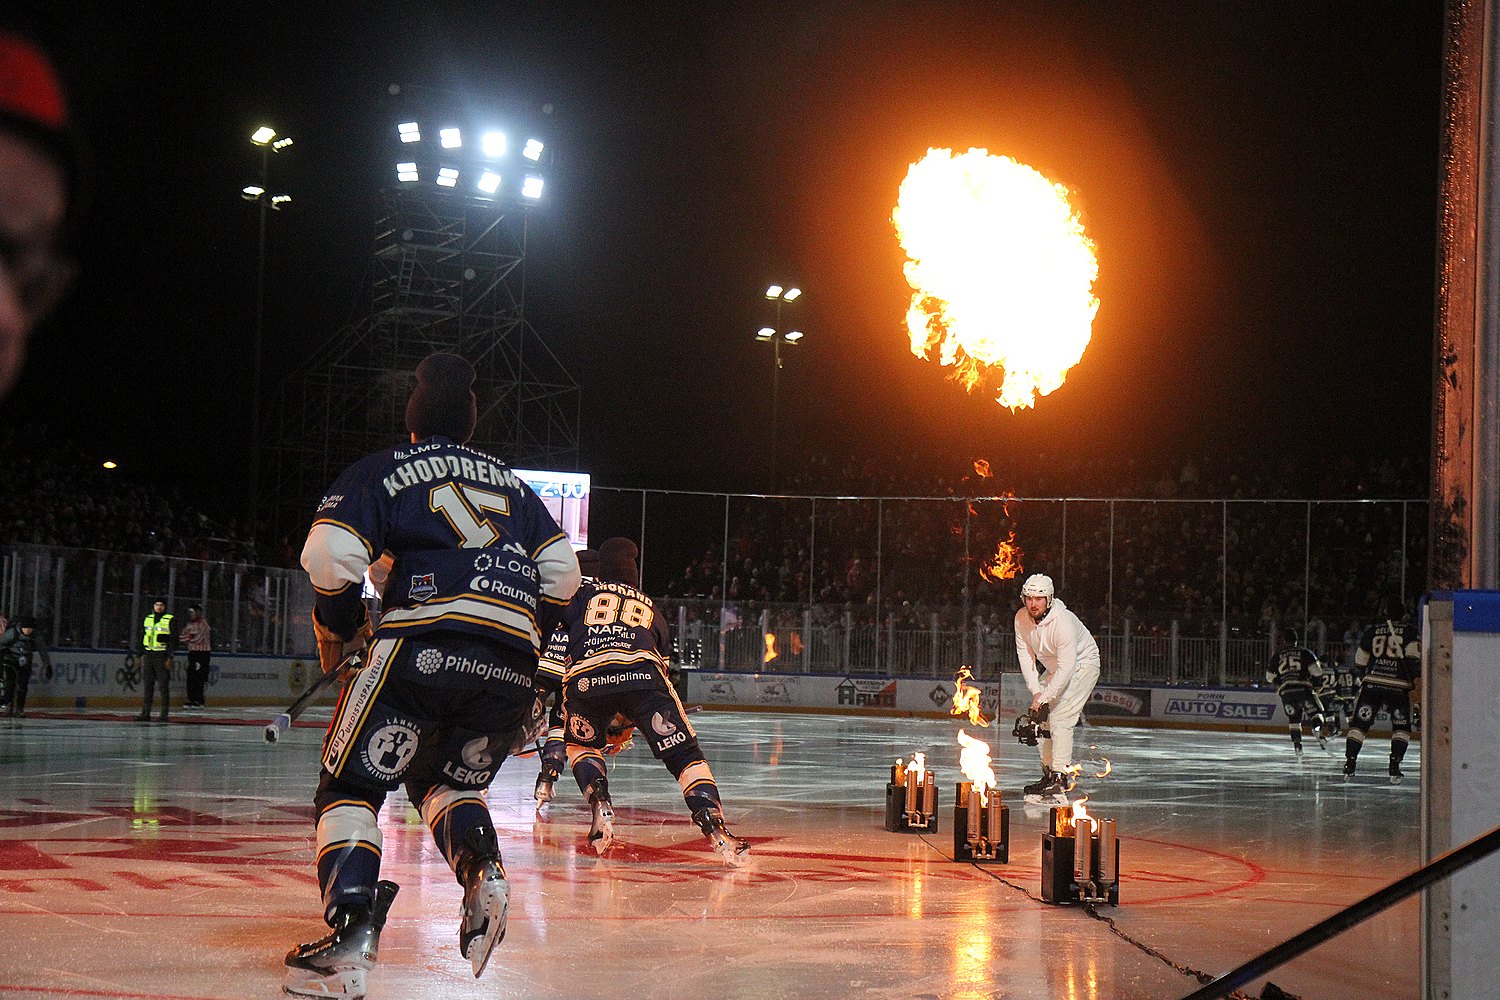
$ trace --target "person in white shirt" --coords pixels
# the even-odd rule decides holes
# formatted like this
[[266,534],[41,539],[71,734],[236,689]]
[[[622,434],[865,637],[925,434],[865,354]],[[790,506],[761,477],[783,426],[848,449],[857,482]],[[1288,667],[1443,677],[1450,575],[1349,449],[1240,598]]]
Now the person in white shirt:
[[[1053,580],[1044,574],[1034,574],[1027,579],[1021,589],[1023,604],[1015,618],[1015,645],[1020,668],[1032,696],[1031,713],[1042,721],[1044,736],[1039,743],[1043,779],[1022,789],[1028,801],[1065,803],[1074,783],[1072,761],[1073,731],[1100,675],[1100,654],[1094,638],[1076,615],[1054,596]],[[1045,676],[1039,676],[1038,663],[1046,670]]]

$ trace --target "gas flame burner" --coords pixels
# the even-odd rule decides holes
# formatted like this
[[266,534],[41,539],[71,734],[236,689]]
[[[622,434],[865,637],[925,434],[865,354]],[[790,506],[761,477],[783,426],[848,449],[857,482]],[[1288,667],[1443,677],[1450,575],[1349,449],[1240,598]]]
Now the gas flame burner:
[[1043,901],[1061,905],[1106,903],[1112,906],[1119,905],[1119,842],[1114,819],[1090,817],[1079,801],[1070,807],[1053,807],[1050,811],[1049,831],[1042,836],[1041,895]]
[[888,832],[917,833],[934,832],[937,828],[937,792],[935,772],[924,767],[924,754],[913,754],[910,768],[898,759],[891,769],[891,779],[886,788],[885,828]]
[[970,863],[1009,863],[1009,808],[1002,802],[999,790],[978,788],[973,782],[965,781],[956,785],[954,816],[954,861]]

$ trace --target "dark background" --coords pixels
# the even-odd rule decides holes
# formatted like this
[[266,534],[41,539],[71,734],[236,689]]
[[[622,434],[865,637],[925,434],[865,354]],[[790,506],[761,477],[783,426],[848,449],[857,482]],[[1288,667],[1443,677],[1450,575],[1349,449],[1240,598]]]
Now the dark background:
[[[264,121],[296,142],[273,162],[272,186],[295,200],[270,220],[266,356],[267,399],[274,384],[353,316],[364,285],[384,159],[386,85],[419,84],[536,106],[550,101],[555,168],[531,225],[527,315],[583,387],[583,467],[603,486],[760,489],[766,486],[771,350],[752,336],[767,317],[763,285],[784,277],[806,289],[798,318],[807,335],[781,375],[780,452],[784,470],[813,452],[900,464],[988,458],[1003,485],[1007,465],[1071,458],[1173,462],[1204,455],[1317,469],[1339,455],[1398,455],[1425,466],[1429,427],[1442,12],[1440,3],[1093,4],[812,4],[607,6],[473,3],[314,5],[49,5],[20,13],[57,53],[93,156],[91,208],[78,243],[83,277],[66,305],[37,335],[23,383],[0,408],[5,423],[41,426],[78,445],[80,463],[114,457],[125,474],[182,488],[209,510],[233,511],[245,495],[255,290],[256,212],[238,193],[259,171],[249,132]],[[890,218],[900,180],[930,146],[1007,153],[1072,188],[1101,262],[1093,343],[1062,389],[1014,415],[909,354],[903,320],[909,295]]]

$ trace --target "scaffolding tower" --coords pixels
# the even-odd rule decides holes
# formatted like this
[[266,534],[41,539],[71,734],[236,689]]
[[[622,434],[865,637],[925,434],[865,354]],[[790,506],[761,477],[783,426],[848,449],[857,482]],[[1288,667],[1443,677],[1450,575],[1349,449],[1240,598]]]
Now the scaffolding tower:
[[415,185],[384,188],[375,231],[368,314],[339,332],[279,388],[265,460],[269,463],[267,510],[272,511],[278,537],[305,527],[322,492],[346,466],[362,455],[406,439],[404,413],[419,362],[433,351],[452,351],[470,360],[477,372],[478,421],[472,444],[517,467],[571,471],[579,465],[580,388],[525,316],[525,269],[528,211],[524,205],[475,199],[441,187]]

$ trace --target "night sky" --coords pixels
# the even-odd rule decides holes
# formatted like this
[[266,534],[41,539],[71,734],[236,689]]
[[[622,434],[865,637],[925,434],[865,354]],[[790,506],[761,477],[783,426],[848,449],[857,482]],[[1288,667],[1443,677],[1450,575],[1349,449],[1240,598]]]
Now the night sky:
[[[989,458],[1051,454],[1176,460],[1203,452],[1316,465],[1336,455],[1393,451],[1425,462],[1428,448],[1442,5],[1399,2],[1144,5],[1031,3],[812,3],[649,7],[472,3],[339,5],[341,13],[272,14],[272,5],[50,6],[33,23],[57,51],[94,156],[93,203],[79,242],[83,276],[66,307],[38,333],[27,372],[0,417],[56,428],[138,477],[178,484],[210,509],[240,494],[246,473],[257,214],[238,194],[259,172],[249,133],[264,121],[296,141],[273,165],[272,188],[292,194],[292,208],[271,218],[265,369],[268,387],[357,315],[386,160],[387,84],[418,84],[554,108],[550,141],[558,160],[530,229],[527,315],[583,387],[583,467],[605,486],[763,489],[772,356],[752,335],[765,320],[764,284],[784,277],[807,290],[797,307],[807,340],[789,354],[781,383],[781,461],[809,449],[905,461],[915,452]],[[931,146],[1007,153],[1072,188],[1101,262],[1093,342],[1064,388],[1015,415],[909,354],[903,319],[909,296],[890,216],[905,169]]]

